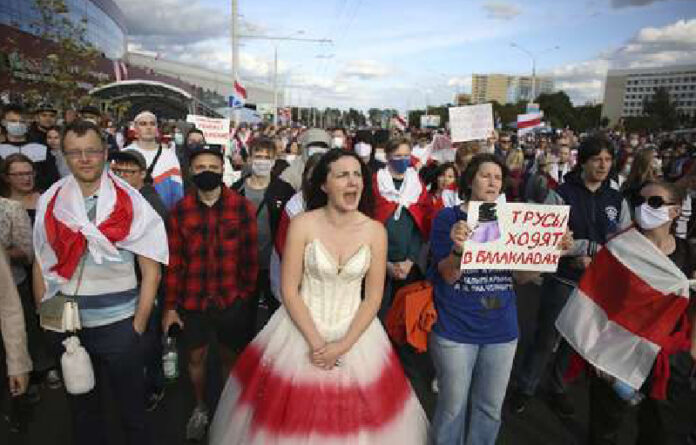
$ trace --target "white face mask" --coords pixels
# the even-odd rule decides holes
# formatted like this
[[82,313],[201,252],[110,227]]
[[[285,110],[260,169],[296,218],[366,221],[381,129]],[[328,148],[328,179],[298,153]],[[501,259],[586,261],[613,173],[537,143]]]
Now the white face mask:
[[252,161],[251,168],[252,174],[256,176],[265,177],[269,176],[273,167],[274,162],[269,159],[256,159]]
[[285,157],[285,161],[289,164],[290,164],[297,159],[298,155],[294,154],[286,154]]
[[630,142],[630,146],[632,147],[634,147],[638,146],[639,142],[639,140],[635,139],[631,139]]
[[21,122],[6,122],[5,125],[8,135],[15,137],[20,137],[25,135],[27,131],[27,127],[25,123]]
[[387,162],[386,153],[382,150],[380,151],[376,151],[374,157],[374,159],[380,162],[385,163]]
[[372,150],[372,146],[369,144],[362,142],[360,142],[356,144],[354,148],[357,155],[361,157],[366,158],[370,156]]
[[670,222],[669,211],[670,206],[664,205],[657,209],[652,208],[648,203],[643,203],[643,204],[635,208],[635,219],[640,228],[647,230],[651,230]]
[[308,156],[312,157],[311,156],[317,153],[325,154],[328,150],[327,148],[320,146],[309,146],[307,149]]
[[339,149],[343,148],[344,144],[344,141],[342,137],[333,137],[331,143],[333,148],[337,148]]
[[174,136],[174,141],[176,145],[183,145],[183,134],[179,133],[175,133]]

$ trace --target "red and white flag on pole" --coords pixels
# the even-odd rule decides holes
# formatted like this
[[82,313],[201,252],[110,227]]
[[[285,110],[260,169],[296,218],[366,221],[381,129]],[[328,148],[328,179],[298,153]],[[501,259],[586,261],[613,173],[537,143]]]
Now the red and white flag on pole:
[[[556,321],[556,327],[582,358],[598,369],[622,381],[635,389],[640,388],[654,367],[653,397],[663,398],[669,373],[668,355],[689,347],[688,322],[684,316],[689,302],[689,280],[676,265],[636,229],[631,227],[612,238],[599,252],[585,273]],[[679,322],[680,331],[674,331]]]
[[543,114],[540,112],[538,113],[531,113],[519,115],[517,117],[517,122],[518,136],[522,136],[530,132],[535,128],[541,127],[543,126],[542,121]]
[[392,121],[392,125],[401,131],[405,131],[407,127],[407,120],[403,117],[397,114],[397,115],[393,116]]

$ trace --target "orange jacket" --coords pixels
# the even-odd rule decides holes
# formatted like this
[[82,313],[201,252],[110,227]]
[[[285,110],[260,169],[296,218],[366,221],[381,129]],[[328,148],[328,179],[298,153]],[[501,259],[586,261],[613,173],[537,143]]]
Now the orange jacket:
[[386,321],[386,330],[391,339],[397,344],[402,344],[406,342],[412,346],[420,353],[426,352],[428,335],[437,319],[437,315],[433,302],[433,289],[431,284],[426,281],[418,281],[402,288],[396,293],[394,301],[387,314]]

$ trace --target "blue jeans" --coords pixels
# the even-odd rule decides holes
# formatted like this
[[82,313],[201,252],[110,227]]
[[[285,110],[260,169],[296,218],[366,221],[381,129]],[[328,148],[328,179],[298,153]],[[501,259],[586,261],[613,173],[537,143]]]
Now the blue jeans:
[[[501,412],[517,345],[517,340],[506,343],[478,345],[474,344],[457,343],[431,333],[429,340],[429,349],[435,365],[439,388],[439,394],[431,428],[432,443],[439,445],[494,445],[501,425]],[[469,417],[468,434],[466,422],[469,397],[471,409]]]
[[555,327],[556,320],[575,288],[552,277],[547,277],[542,287],[537,324],[537,329],[534,340],[522,361],[517,383],[517,388],[520,392],[531,396],[535,393],[546,369],[547,364],[555,352],[549,384],[549,389],[554,393],[565,393],[565,387],[563,378],[570,358],[572,354],[572,349],[565,340],[563,340]]

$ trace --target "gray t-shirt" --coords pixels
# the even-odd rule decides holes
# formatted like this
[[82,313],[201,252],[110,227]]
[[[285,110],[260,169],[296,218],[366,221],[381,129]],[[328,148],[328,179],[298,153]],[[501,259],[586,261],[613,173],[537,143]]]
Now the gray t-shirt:
[[266,189],[255,189],[250,187],[245,183],[243,187],[245,196],[248,200],[252,202],[257,213],[258,252],[259,254],[259,268],[262,270],[268,270],[270,266],[270,259],[272,248],[272,243],[270,226],[267,207],[264,203],[260,211],[257,210],[262,203]]

